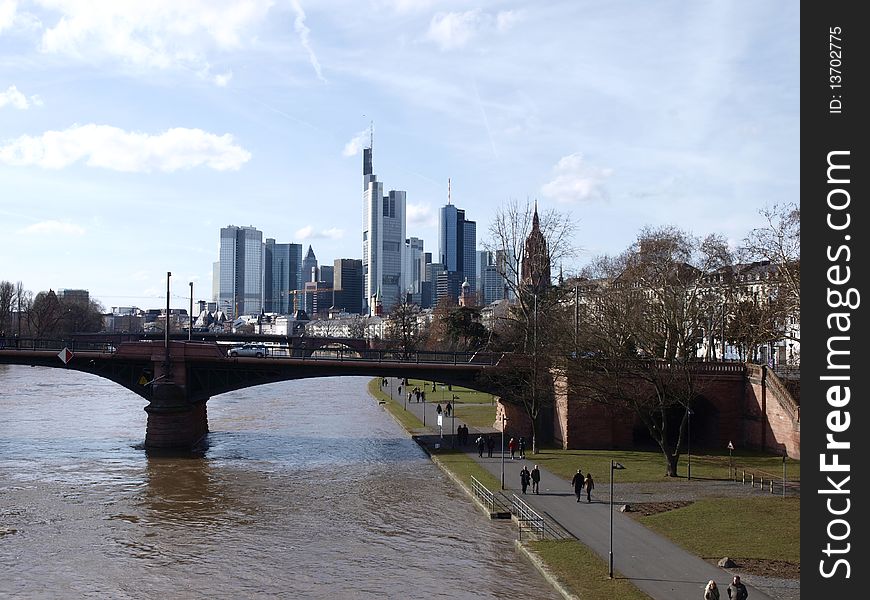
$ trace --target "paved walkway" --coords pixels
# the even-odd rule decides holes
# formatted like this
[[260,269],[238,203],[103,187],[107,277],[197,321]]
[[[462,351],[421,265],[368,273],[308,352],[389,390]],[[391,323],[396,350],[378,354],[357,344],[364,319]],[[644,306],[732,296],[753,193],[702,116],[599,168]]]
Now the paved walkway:
[[[705,585],[711,578],[719,584],[722,598],[726,598],[725,589],[732,579],[730,573],[689,553],[667,539],[646,528],[630,517],[619,512],[614,504],[613,517],[613,552],[615,573],[630,580],[640,589],[656,600],[695,600],[702,598]],[[540,493],[522,495],[519,474],[524,464],[533,469],[534,459],[529,453],[525,460],[511,460],[505,450],[504,470],[505,494],[509,496],[515,493],[535,510],[545,512],[600,556],[607,564],[610,550],[610,502],[608,473],[592,473],[596,481],[591,503],[587,503],[584,495],[582,502],[577,503],[570,482],[541,468]],[[502,476],[502,457],[499,451],[501,436],[497,436],[493,458],[479,458],[473,443],[480,433],[495,433],[495,428],[470,428],[468,453],[500,481]],[[427,429],[432,433],[428,443],[439,442],[439,430],[437,426],[436,402],[419,403],[412,401],[406,407],[422,421],[425,409]],[[451,432],[463,422],[445,415],[443,419],[443,446],[449,448],[452,442]],[[770,596],[747,584],[750,600],[771,600]],[[398,395],[398,380],[392,380],[393,397],[404,405],[408,391],[402,386],[402,396]],[[430,398],[440,399],[440,392]],[[614,501],[620,497],[616,489]]]

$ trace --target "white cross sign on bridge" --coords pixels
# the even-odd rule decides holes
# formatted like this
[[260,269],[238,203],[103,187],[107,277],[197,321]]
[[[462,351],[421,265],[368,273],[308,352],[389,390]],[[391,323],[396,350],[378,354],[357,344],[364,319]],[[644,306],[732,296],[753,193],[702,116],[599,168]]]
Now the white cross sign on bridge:
[[64,364],[68,364],[70,360],[71,360],[73,356],[73,352],[69,350],[66,346],[64,349],[59,352],[57,356],[62,360]]

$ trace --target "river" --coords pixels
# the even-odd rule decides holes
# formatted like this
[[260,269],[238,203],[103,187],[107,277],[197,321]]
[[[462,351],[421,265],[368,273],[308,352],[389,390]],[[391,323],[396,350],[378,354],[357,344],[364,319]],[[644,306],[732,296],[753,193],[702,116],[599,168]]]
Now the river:
[[204,456],[193,458],[146,457],[143,447],[146,417],[143,399],[105,379],[60,369],[0,365],[0,597],[29,598],[199,598],[560,598],[513,548],[514,526],[488,520],[368,395],[364,378],[336,378],[271,384],[217,396],[208,402],[210,432]]

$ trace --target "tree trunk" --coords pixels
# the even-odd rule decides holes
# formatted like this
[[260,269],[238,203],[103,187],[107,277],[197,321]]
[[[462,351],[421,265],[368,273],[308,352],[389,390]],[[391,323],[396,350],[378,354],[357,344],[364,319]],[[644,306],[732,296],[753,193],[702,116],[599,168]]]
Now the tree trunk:
[[667,451],[663,451],[666,459],[667,464],[667,468],[666,477],[677,477],[677,466],[679,457],[678,455],[670,454]]

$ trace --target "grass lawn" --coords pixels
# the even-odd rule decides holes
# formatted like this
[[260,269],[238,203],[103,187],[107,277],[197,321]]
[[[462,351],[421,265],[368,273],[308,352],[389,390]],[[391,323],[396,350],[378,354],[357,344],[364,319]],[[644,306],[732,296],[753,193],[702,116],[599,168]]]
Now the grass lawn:
[[696,555],[706,558],[728,557],[780,560],[800,564],[800,500],[796,498],[760,497],[756,498],[725,498],[700,500],[687,507],[647,516],[637,516],[638,521],[671,539]]
[[[571,478],[579,467],[585,473],[590,470],[598,483],[609,482],[610,460],[616,460],[626,468],[618,472],[617,481],[630,482],[667,481],[665,458],[661,452],[653,451],[623,450],[565,450],[554,448],[543,448],[532,458],[541,466],[567,479]],[[704,454],[692,455],[692,477],[700,479],[727,479],[729,468],[728,454],[709,453],[701,450]],[[782,457],[759,453],[740,452],[733,455],[735,468],[767,472],[779,478],[782,474]],[[786,476],[789,481],[800,481],[800,461],[787,459]],[[682,481],[686,474],[687,459],[683,454],[678,465],[678,481]]]
[[459,396],[457,402],[461,404],[485,404],[494,406],[493,395],[453,385],[452,390],[448,390],[447,385],[436,382],[436,391],[432,392],[432,380],[424,380],[408,379],[410,389],[417,387],[426,392],[426,396],[427,402],[440,402],[443,404],[449,401],[453,402],[453,395]]
[[608,565],[588,548],[578,541],[538,541],[529,543],[529,547],[540,555],[549,568],[580,598],[591,600],[645,600],[650,598],[638,589],[628,580],[616,578],[608,579]]
[[404,428],[410,432],[424,429],[422,422],[412,413],[406,410],[394,400],[391,400],[389,394],[383,392],[379,384],[380,379],[372,379],[368,385],[368,390],[370,394],[380,402],[383,402],[387,410],[401,423]]
[[468,454],[460,450],[445,449],[438,451],[436,455],[445,468],[459,477],[466,485],[470,490],[471,486],[471,476],[474,476],[477,480],[491,491],[499,491],[501,486],[501,481],[487,471]]

